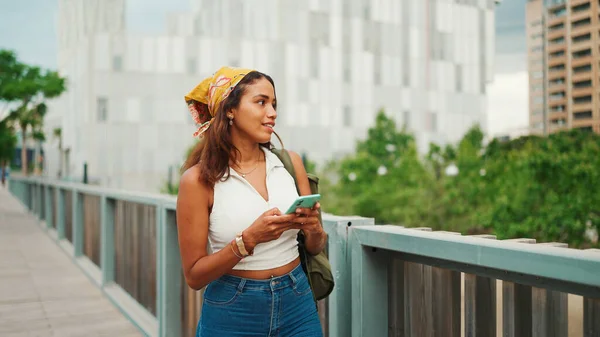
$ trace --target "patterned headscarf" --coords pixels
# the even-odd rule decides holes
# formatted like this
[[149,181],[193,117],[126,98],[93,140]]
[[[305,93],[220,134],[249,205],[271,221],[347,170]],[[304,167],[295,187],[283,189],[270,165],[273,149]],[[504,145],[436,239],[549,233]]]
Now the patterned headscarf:
[[243,77],[253,70],[240,68],[226,67],[222,67],[211,76],[206,78],[184,97],[194,122],[199,126],[193,137],[202,137],[202,135],[210,126],[221,103],[226,99]]

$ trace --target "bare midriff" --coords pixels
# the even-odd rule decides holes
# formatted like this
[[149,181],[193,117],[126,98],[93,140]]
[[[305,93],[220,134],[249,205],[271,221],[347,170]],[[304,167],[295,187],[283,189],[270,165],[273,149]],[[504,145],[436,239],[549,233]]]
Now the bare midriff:
[[259,279],[257,280],[267,279],[284,275],[290,272],[300,264],[300,256],[294,260],[286,265],[271,269],[263,270],[232,270],[227,274],[234,276],[251,279]]

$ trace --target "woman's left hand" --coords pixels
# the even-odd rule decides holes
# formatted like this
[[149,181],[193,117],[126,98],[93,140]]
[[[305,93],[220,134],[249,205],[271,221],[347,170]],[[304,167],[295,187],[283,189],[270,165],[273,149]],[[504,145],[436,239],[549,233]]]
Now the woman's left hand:
[[295,222],[301,225],[301,229],[308,235],[315,234],[320,234],[324,232],[318,216],[319,214],[320,204],[317,202],[313,208],[298,208],[295,213],[296,213],[297,217]]

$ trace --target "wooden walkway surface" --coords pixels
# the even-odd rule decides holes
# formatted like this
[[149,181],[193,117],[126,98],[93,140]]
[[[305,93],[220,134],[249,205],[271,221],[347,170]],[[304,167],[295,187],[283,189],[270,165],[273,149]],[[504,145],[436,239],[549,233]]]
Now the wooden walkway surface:
[[5,337],[28,336],[143,336],[136,328],[102,293],[73,262],[67,254],[41,229],[33,215],[27,213],[24,207],[10,195],[7,189],[0,186],[0,336]]

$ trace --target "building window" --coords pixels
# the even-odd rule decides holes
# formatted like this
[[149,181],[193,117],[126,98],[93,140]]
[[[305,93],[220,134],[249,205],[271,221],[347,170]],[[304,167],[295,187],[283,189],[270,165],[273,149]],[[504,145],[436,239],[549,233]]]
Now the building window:
[[591,34],[589,33],[581,35],[572,38],[572,42],[574,43],[578,43],[588,41],[592,40],[591,39]]
[[410,126],[410,112],[409,110],[405,110],[404,113],[404,124],[408,129]]
[[552,18],[558,18],[563,16],[566,15],[567,11],[565,7],[562,7],[556,10],[551,11],[550,16]]
[[108,98],[104,97],[98,97],[97,100],[97,121],[100,122],[106,122],[108,118]]
[[574,82],[573,84],[573,88],[577,89],[584,88],[590,88],[592,85],[592,81],[590,80],[583,80],[585,81]]
[[585,95],[587,96],[574,97],[573,99],[573,103],[577,104],[581,104],[590,103],[592,102],[592,96],[590,95]]
[[565,27],[564,23],[560,23],[549,27],[550,32],[551,31],[554,31],[562,29]]
[[536,39],[540,39],[544,36],[543,35],[542,33],[538,33],[534,34],[530,37],[535,40]]
[[533,52],[539,52],[543,51],[543,47],[541,46],[535,46],[537,47],[532,47],[531,50]]
[[436,132],[437,130],[437,114],[432,112],[431,114],[430,112],[430,131],[432,132]]
[[588,11],[590,8],[590,2],[578,5],[572,7],[572,14],[578,13],[581,12]]
[[584,111],[582,112],[578,112],[574,113],[574,119],[576,120],[591,119],[592,117],[592,111]]
[[123,70],[122,57],[123,56],[118,55],[117,56],[113,56],[113,61],[112,65],[113,71],[119,72]]
[[531,91],[534,92],[541,91],[543,90],[543,86],[539,84],[535,84],[537,85],[532,85],[531,87]]
[[313,45],[310,49],[310,65],[311,77],[314,78],[318,78],[319,76],[319,51],[317,47]]
[[187,73],[190,74],[196,74],[197,72],[197,63],[196,58],[189,58],[187,62]]
[[347,106],[344,106],[343,113],[343,126],[347,127],[351,127],[352,125],[352,112],[351,107]]
[[541,20],[538,20],[531,22],[531,27],[536,27],[541,25],[542,23],[542,21]]
[[543,78],[543,72],[539,71],[535,72],[534,73],[533,71],[532,76],[534,79],[538,79]]
[[573,68],[573,73],[575,74],[584,72],[588,72],[592,70],[591,64],[589,64],[585,65],[576,67]]
[[584,18],[586,19],[579,20],[572,23],[572,29],[574,29],[589,25],[591,24],[591,19],[589,18]]
[[463,82],[462,84],[463,76],[463,70],[461,65],[456,65],[455,68],[455,83],[456,91],[458,92],[462,92],[463,88]]
[[572,53],[572,55],[574,59],[588,57],[592,56],[592,52],[591,49],[586,49]]
[[350,56],[348,53],[344,53],[342,57],[343,77],[344,82],[348,83],[351,82],[351,69],[350,65],[351,63]]

